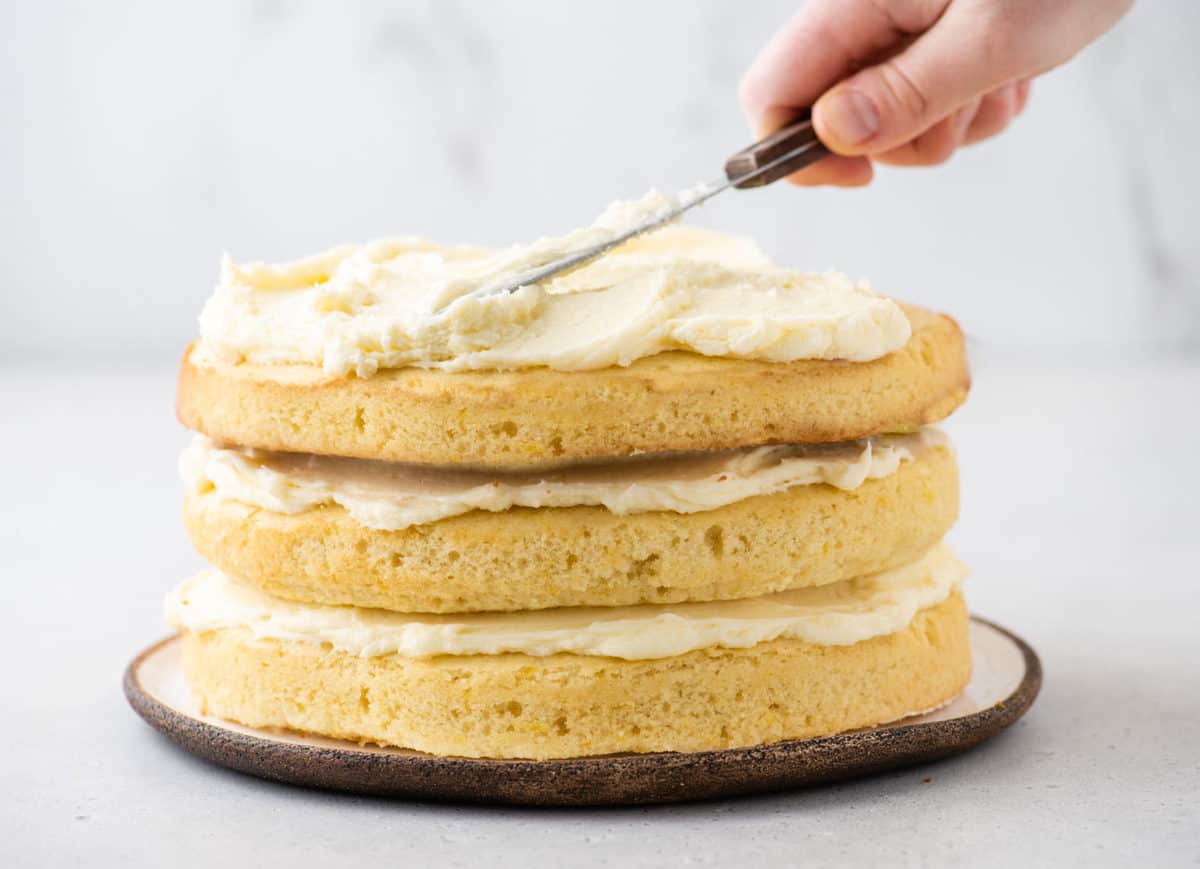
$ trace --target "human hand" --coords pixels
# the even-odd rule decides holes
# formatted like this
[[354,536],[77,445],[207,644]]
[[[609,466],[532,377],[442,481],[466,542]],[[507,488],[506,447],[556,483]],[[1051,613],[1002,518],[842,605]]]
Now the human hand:
[[761,136],[786,124],[801,109],[812,105],[816,134],[835,154],[790,177],[796,184],[866,185],[873,177],[872,162],[905,166],[934,165],[946,161],[958,147],[997,135],[1024,109],[1033,77],[1063,63],[1113,25],[1134,0],[810,0],[768,43],[740,82],[739,97],[752,125]]

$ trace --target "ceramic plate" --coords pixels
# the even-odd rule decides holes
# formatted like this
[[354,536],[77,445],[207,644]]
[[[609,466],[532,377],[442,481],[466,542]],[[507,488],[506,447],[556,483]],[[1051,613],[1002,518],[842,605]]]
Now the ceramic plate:
[[370,746],[289,732],[254,729],[200,714],[183,679],[179,637],[170,637],[145,650],[130,663],[123,682],[129,703],[150,725],[193,754],[239,772],[298,785],[364,794],[438,800],[536,805],[612,805],[657,803],[734,796],[829,782],[940,758],[975,747],[1014,723],[1032,705],[1042,681],[1039,657],[1026,642],[1000,627],[976,617],[969,627],[975,669],[966,690],[949,704],[933,712],[881,726],[823,738],[785,741],[756,747],[691,753],[628,754],[544,761],[476,759],[434,756],[407,750]]

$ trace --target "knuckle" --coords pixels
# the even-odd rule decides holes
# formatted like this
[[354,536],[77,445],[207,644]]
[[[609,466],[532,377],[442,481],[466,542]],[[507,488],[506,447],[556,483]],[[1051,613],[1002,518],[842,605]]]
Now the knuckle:
[[931,166],[944,164],[952,157],[956,150],[957,144],[953,142],[940,143],[923,153],[925,164]]
[[970,40],[980,63],[991,69],[1015,75],[1035,63],[1036,58],[1044,52],[1043,43],[1053,36],[1053,28],[1049,28],[1035,16],[1029,21],[1030,15],[1035,11],[1030,4],[983,4],[977,20],[973,23],[974,31]]
[[902,33],[917,33],[929,28],[943,13],[951,0],[868,0],[867,4],[879,18],[889,23]]
[[947,120],[942,122],[926,133],[916,139],[914,143],[916,155],[921,165],[939,165],[948,161],[957,148],[958,142],[953,130],[953,120]]
[[926,121],[930,110],[931,101],[926,88],[893,59],[877,67],[879,83],[883,91],[884,99],[898,112],[916,122]]

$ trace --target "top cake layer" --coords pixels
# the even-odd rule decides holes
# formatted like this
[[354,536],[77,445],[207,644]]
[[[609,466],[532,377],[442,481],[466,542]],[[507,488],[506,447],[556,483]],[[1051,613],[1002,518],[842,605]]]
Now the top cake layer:
[[583,460],[677,450],[720,450],[767,444],[835,442],[916,429],[943,419],[963,402],[970,384],[961,330],[951,318],[905,306],[914,334],[901,350],[866,363],[808,360],[786,363],[711,358],[677,351],[643,359],[629,366],[565,373],[542,368],[507,372],[441,372],[413,368],[384,371],[371,378],[331,377],[313,366],[201,363],[189,349],[181,366],[177,412],[183,424],[221,442],[262,449],[408,462],[510,468],[553,466]]
[[497,253],[407,240],[341,248],[294,264],[238,266],[226,261],[220,284],[201,315],[202,338],[187,351],[181,368],[178,413],[185,425],[224,443],[262,449],[403,462],[505,468],[536,468],[645,453],[736,449],[749,446],[833,442],[915,430],[944,418],[963,401],[969,385],[962,334],[954,320],[882,297],[838,274],[811,275],[778,268],[751,242],[705,231],[671,226],[617,248],[598,261],[565,276],[509,294],[469,295],[565,252],[610,237],[669,202],[656,196],[614,207],[589,229]]
[[219,283],[201,316],[202,338],[194,360],[319,366],[327,375],[368,377],[383,369],[414,367],[451,371],[547,368],[568,372],[620,366],[673,349],[707,356],[785,362],[816,359],[870,361],[902,347],[910,336],[910,326],[900,306],[837,273],[809,274],[778,268],[750,241],[692,228],[668,227],[623,245],[599,260],[563,276],[509,293],[478,293],[571,252],[608,239],[674,203],[652,193],[638,202],[614,204],[589,228],[501,251],[443,247],[415,239],[388,240],[338,248],[293,263],[237,265],[225,258]]

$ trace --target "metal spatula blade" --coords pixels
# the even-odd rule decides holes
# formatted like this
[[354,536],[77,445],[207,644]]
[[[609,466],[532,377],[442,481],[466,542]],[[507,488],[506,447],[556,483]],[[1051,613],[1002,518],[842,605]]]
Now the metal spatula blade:
[[627,231],[604,242],[574,251],[556,260],[472,291],[466,296],[477,297],[514,292],[520,288],[574,271],[631,239],[676,220],[687,211],[730,188],[744,189],[762,186],[792,174],[829,155],[829,151],[816,136],[809,111],[805,111],[798,120],[731,156],[725,163],[725,177],[709,184],[704,184],[679,197],[679,205],[653,216]]

